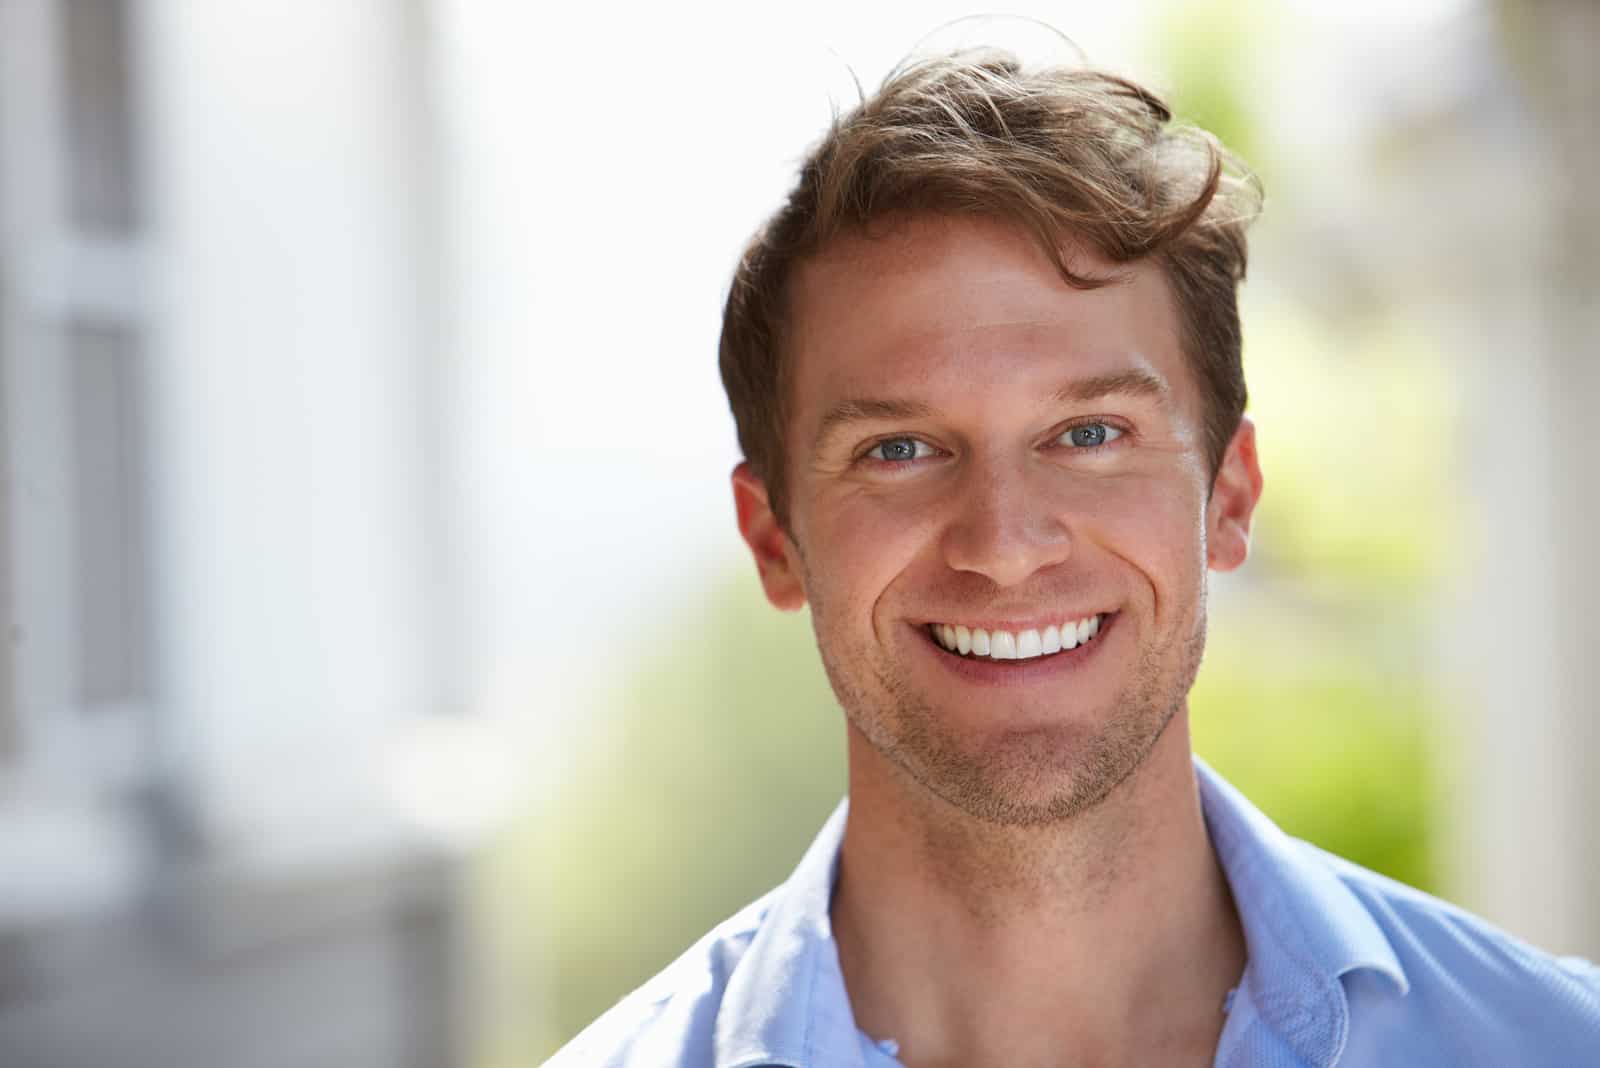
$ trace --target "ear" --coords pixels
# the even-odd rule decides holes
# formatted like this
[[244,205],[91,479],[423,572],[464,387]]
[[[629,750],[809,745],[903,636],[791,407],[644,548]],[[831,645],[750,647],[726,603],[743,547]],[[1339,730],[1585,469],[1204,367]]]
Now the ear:
[[1229,444],[1213,483],[1206,519],[1208,568],[1218,571],[1231,571],[1243,564],[1248,555],[1251,519],[1263,488],[1263,478],[1256,453],[1254,424],[1245,416]]
[[770,506],[766,487],[746,462],[740,462],[732,472],[732,484],[740,533],[753,554],[764,590],[770,603],[782,611],[795,611],[804,606],[806,600],[797,553]]

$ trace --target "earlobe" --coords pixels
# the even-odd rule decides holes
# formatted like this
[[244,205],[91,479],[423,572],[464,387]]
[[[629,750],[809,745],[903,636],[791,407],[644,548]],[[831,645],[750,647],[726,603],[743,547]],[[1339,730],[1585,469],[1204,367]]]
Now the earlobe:
[[1207,509],[1207,565],[1214,571],[1231,571],[1242,565],[1248,556],[1251,521],[1263,488],[1263,479],[1256,452],[1254,424],[1247,418],[1243,418],[1227,449],[1214,481]]
[[805,605],[806,599],[794,553],[787,534],[771,509],[766,487],[747,462],[740,462],[732,472],[732,483],[739,528],[742,536],[753,555],[766,596],[773,605],[782,611],[796,611]]

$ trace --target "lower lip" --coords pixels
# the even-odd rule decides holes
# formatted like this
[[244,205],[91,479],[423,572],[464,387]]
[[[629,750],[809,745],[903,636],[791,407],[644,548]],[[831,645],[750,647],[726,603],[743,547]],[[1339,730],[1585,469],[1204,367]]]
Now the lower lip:
[[1064,678],[1083,670],[1095,660],[1110,634],[1114,632],[1121,613],[1102,615],[1099,630],[1091,640],[1072,649],[1022,660],[1001,660],[977,659],[950,652],[935,642],[925,625],[915,627],[930,655],[955,675],[970,683],[983,686],[1014,686]]

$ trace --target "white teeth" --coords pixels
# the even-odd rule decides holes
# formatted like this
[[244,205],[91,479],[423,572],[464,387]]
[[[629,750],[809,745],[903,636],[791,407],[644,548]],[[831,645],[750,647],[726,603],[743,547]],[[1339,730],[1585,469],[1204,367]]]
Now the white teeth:
[[1062,649],[1060,630],[1056,625],[1050,625],[1043,633],[1041,641],[1041,652],[1046,655],[1057,652]]
[[929,632],[938,643],[951,652],[995,659],[1028,659],[1073,649],[1095,637],[1100,629],[1103,616],[1095,615],[1080,620],[1046,627],[1042,630],[1028,629],[1017,633],[941,623],[929,624]]

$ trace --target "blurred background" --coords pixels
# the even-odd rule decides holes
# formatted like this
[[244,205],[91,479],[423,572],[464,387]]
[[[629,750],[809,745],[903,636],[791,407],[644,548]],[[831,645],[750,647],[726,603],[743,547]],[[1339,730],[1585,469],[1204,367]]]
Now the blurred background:
[[[736,534],[726,477],[738,454],[714,362],[722,296],[742,242],[785,193],[800,154],[861,82],[870,87],[926,32],[969,11],[949,2],[815,3],[781,14],[758,5],[548,6],[465,0],[0,0],[0,1061],[10,1068],[183,1066],[493,1068],[535,1064],[728,913],[784,878],[843,790],[841,718],[817,663],[807,620],[767,608]],[[1246,363],[1268,485],[1252,564],[1214,586],[1212,642],[1192,704],[1197,750],[1290,831],[1472,908],[1545,948],[1600,957],[1600,728],[1596,727],[1600,397],[1599,6],[1587,0],[1253,1],[1118,4],[1012,4],[1068,33],[1093,60],[1149,82],[1252,161],[1268,189],[1245,294]],[[1070,58],[1049,35],[1011,21],[962,33]]]

